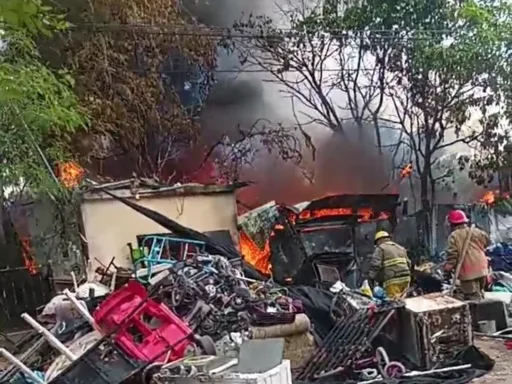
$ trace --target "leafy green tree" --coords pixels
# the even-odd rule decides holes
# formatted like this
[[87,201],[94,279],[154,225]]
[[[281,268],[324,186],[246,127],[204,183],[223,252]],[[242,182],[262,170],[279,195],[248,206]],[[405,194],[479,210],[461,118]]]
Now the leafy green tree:
[[[492,119],[492,108],[500,104],[498,89],[494,86],[503,79],[497,79],[503,66],[502,53],[504,33],[508,30],[504,20],[510,20],[511,7],[482,2],[454,2],[447,0],[428,1],[415,0],[403,2],[366,1],[364,6],[353,7],[346,12],[345,19],[350,29],[375,31],[370,32],[378,50],[388,46],[392,51],[386,69],[394,78],[386,92],[394,108],[393,122],[404,134],[405,139],[401,143],[411,155],[420,183],[421,208],[424,214],[425,226],[430,229],[430,218],[438,184],[453,175],[453,168],[437,176],[434,170],[442,155],[458,144],[470,144],[489,136],[498,128],[498,119]],[[477,115],[481,115],[481,124],[472,126],[472,119]]]
[[481,119],[481,123],[484,127],[489,126],[493,128],[484,129],[478,141],[473,145],[475,152],[471,155],[466,155],[460,156],[458,160],[460,169],[468,171],[468,175],[477,185],[485,187],[498,184],[498,190],[501,192],[509,192],[510,184],[506,179],[508,178],[507,171],[511,167],[510,157],[507,153],[510,148],[509,144],[511,136],[510,130],[506,128],[507,120],[501,113],[495,113],[490,116]]
[[52,172],[57,162],[69,160],[70,154],[68,150],[71,137],[76,131],[84,128],[86,122],[73,91],[73,80],[65,71],[54,72],[42,60],[36,46],[36,40],[49,37],[68,28],[64,16],[54,12],[51,7],[46,6],[39,0],[1,0],[0,5],[0,25],[1,37],[0,68],[0,185],[3,189],[23,184],[33,190],[52,188],[58,186]]

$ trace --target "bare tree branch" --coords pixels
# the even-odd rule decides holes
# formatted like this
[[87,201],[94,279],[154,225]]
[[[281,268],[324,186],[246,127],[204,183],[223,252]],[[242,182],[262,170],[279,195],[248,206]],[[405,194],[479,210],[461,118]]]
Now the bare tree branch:
[[310,137],[299,126],[287,127],[280,124],[274,126],[268,119],[258,119],[247,129],[237,126],[237,137],[231,137],[225,134],[220,137],[217,142],[211,145],[197,171],[198,173],[209,162],[214,158],[223,180],[227,182],[239,181],[240,172],[243,168],[252,166],[261,151],[265,151],[297,166],[301,165],[304,146],[314,152],[314,148]]
[[[284,92],[294,100],[295,116],[306,117],[308,121],[326,127],[331,130],[345,134],[345,121],[350,120],[355,121],[362,131],[367,126],[373,125],[378,147],[381,151],[382,142],[380,135],[379,115],[384,104],[384,88],[387,83],[385,59],[390,50],[380,50],[379,58],[365,47],[372,41],[367,34],[361,33],[348,36],[325,32],[325,26],[307,24],[321,11],[301,1],[298,6],[289,2],[289,7],[280,7],[281,14],[291,25],[290,31],[284,31],[271,22],[269,18],[262,16],[252,16],[235,24],[234,29],[245,37],[233,43],[245,66],[260,68],[268,72],[270,77],[267,81],[281,85]],[[255,38],[255,31],[260,35]],[[304,125],[299,120],[298,125]]]

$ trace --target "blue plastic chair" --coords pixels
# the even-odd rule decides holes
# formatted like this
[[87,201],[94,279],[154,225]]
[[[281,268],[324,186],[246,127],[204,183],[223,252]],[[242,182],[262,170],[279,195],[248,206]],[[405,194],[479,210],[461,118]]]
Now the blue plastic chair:
[[[140,245],[140,249],[144,256],[134,261],[134,270],[136,279],[140,282],[144,284],[148,283],[152,277],[154,267],[165,265],[170,265],[172,267],[179,261],[184,260],[191,256],[206,255],[204,242],[185,239],[169,236],[161,236],[149,235],[143,239]],[[180,251],[177,257],[163,258],[165,248],[169,249],[172,243],[178,243],[180,246]],[[139,271],[143,268],[147,269],[145,276],[140,276]],[[145,253],[145,249],[150,249],[146,257]]]

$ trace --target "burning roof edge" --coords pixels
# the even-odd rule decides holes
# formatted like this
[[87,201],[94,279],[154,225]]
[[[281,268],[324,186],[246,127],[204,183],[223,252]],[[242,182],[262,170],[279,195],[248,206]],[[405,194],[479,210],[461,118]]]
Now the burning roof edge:
[[86,187],[81,191],[84,199],[109,199],[113,198],[102,191],[106,190],[120,197],[127,197],[136,196],[140,197],[147,196],[163,195],[168,196],[184,196],[214,194],[232,193],[239,189],[243,188],[249,185],[248,183],[239,182],[227,185],[210,184],[206,185],[194,183],[184,184],[176,184],[172,186],[161,185],[153,180],[147,179],[139,179],[134,178],[126,180],[109,183],[91,185]]
[[382,206],[383,208],[391,205],[398,206],[399,202],[399,194],[340,194],[336,195],[332,195],[311,201],[307,205],[302,207],[301,211],[306,210],[313,210],[348,207],[375,207]]

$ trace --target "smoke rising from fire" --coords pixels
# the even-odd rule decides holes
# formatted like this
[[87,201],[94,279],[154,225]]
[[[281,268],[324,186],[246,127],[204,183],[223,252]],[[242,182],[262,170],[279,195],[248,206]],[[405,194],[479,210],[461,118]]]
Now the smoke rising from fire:
[[389,180],[389,170],[386,165],[385,156],[379,155],[371,138],[364,140],[350,140],[357,131],[356,127],[347,127],[349,139],[341,134],[327,131],[323,127],[318,127],[319,132],[314,138],[314,144],[317,149],[314,162],[309,155],[305,157],[303,167],[312,174],[311,180],[306,176],[302,170],[291,164],[284,163],[278,159],[263,159],[259,165],[247,170],[246,175],[248,179],[256,183],[252,188],[242,191],[241,200],[249,206],[261,204],[270,200],[275,200],[280,203],[292,204],[334,194],[391,193],[390,188],[383,190]]
[[[312,137],[316,150],[315,161],[307,150],[303,153],[304,161],[300,169],[295,165],[286,163],[275,156],[264,151],[254,164],[243,171],[243,179],[255,182],[254,186],[243,191],[239,197],[247,206],[256,206],[271,200],[289,204],[321,197],[327,194],[352,193],[379,193],[388,181],[389,174],[382,156],[378,155],[373,138],[361,136],[357,127],[346,127],[348,139],[323,127],[309,127],[308,132]],[[206,143],[215,143],[222,134],[237,135],[236,126],[249,127],[258,119],[264,118],[274,122],[294,123],[291,103],[279,93],[280,86],[262,81],[269,74],[253,73],[225,73],[217,73],[217,83],[209,97],[201,116],[202,134],[202,141]],[[273,0],[216,0],[214,4],[185,0],[184,4],[188,11],[200,22],[207,25],[219,27],[231,27],[235,21],[250,14],[275,14],[276,6]],[[219,69],[226,72],[240,67],[236,57],[219,51]],[[303,169],[314,177],[306,177]],[[373,132],[373,128],[368,127],[367,132]]]

